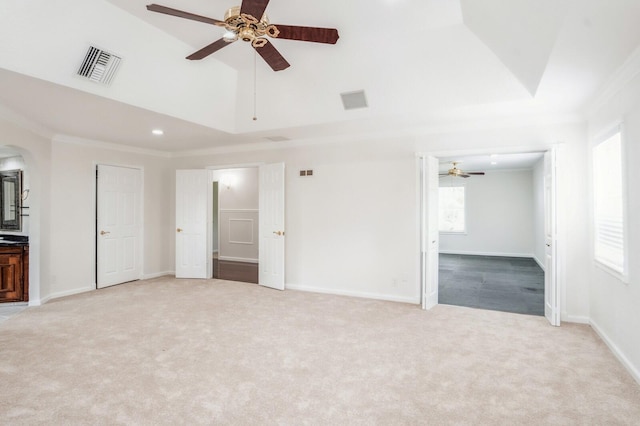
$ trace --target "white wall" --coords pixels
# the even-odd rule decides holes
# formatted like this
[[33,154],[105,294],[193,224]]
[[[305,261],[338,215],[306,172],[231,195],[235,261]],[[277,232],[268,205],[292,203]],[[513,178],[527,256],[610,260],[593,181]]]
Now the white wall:
[[224,260],[251,262],[258,262],[259,208],[258,179],[258,167],[240,168],[218,170],[212,171],[213,179],[219,182],[219,215],[218,219],[219,225],[219,259]]
[[534,240],[534,258],[542,269],[545,270],[544,258],[545,260],[545,207],[544,203],[545,199],[544,194],[544,156],[535,164],[532,172],[533,194],[533,208],[534,212],[533,216],[534,220],[533,228]]
[[143,273],[146,278],[173,272],[174,266],[172,251],[174,229],[173,214],[175,203],[172,189],[175,185],[175,174],[167,166],[168,159],[140,153],[118,151],[54,139],[52,143],[51,171],[51,194],[53,202],[50,211],[53,228],[51,232],[51,297],[57,297],[95,289],[95,164],[142,167],[143,171],[144,193],[143,216]]
[[[486,171],[485,176],[473,176],[467,179],[457,178],[455,185],[460,180],[465,187],[466,232],[458,234],[440,233],[440,253],[526,257],[534,257],[534,210],[533,175],[531,170],[513,170],[511,171]],[[451,184],[451,178],[440,178],[440,186],[447,186]]]
[[[640,193],[636,184],[640,181],[640,142],[640,71],[640,52],[636,52],[629,69],[635,70],[635,77],[629,80],[595,110],[589,121],[589,136],[592,144],[596,135],[609,127],[617,121],[622,120],[624,124],[624,135],[625,153],[623,166],[626,170],[628,204],[627,208],[629,265],[629,282],[625,283],[596,266],[594,262],[591,249],[585,268],[589,271],[589,280],[591,288],[590,309],[591,323],[623,362],[632,372],[640,383],[640,221]],[[593,235],[591,222],[587,230]]]
[[[201,168],[218,165],[284,162],[286,166],[286,287],[419,303],[418,186],[417,152],[433,153],[438,156],[487,152],[521,152],[525,150],[544,150],[561,141],[565,144],[566,162],[559,176],[559,181],[576,181],[574,188],[560,199],[561,210],[572,219],[565,222],[564,239],[569,255],[560,270],[566,292],[561,299],[563,319],[588,319],[588,302],[587,274],[583,267],[586,261],[586,185],[584,174],[586,133],[583,125],[530,125],[491,130],[474,128],[443,133],[425,133],[421,138],[401,137],[396,134],[350,140],[320,141],[296,146],[295,142],[277,144],[277,148],[238,152],[216,151],[174,159],[174,168]],[[314,169],[314,177],[299,177],[299,169]]]

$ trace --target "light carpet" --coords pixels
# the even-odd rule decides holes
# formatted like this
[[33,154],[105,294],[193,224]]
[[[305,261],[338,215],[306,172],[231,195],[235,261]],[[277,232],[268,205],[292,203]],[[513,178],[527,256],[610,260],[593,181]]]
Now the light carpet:
[[547,325],[545,318],[441,305],[426,313],[414,305],[294,291],[279,292],[255,285],[215,280],[179,280],[167,276],[54,300],[40,307],[29,308],[0,324],[0,424],[191,424],[435,424],[549,424],[640,425],[640,388],[588,325],[566,324],[558,329]]

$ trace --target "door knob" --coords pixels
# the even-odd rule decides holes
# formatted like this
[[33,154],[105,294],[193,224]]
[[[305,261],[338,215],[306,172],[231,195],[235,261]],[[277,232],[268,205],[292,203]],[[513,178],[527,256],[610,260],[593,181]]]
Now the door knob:
[[177,232],[179,233],[183,231],[183,229],[179,228],[177,228]]
[[108,231],[101,230],[100,233],[101,236],[103,236],[111,233]]
[[279,236],[283,236],[285,234],[284,231],[273,231],[273,233]]

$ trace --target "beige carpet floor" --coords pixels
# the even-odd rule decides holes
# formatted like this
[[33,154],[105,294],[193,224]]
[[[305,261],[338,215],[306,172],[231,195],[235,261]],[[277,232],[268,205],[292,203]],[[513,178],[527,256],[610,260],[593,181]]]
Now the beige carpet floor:
[[291,291],[279,292],[254,285],[213,280],[177,280],[169,277],[127,284],[52,301],[43,306],[29,308],[0,324],[0,424],[14,425],[103,424],[308,424],[312,425],[333,424],[467,424],[640,425],[640,388],[588,325],[565,324],[558,329],[547,325],[545,318],[441,305],[426,313],[414,305]]

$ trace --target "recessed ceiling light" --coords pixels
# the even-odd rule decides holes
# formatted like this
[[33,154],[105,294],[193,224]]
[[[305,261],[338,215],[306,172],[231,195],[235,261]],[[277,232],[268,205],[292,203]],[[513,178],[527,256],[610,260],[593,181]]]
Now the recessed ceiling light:
[[154,129],[153,131],[152,129],[152,134],[159,136],[163,135],[164,133],[165,132],[161,129]]
[[499,164],[495,161],[492,161],[491,164],[492,165],[496,165]]

